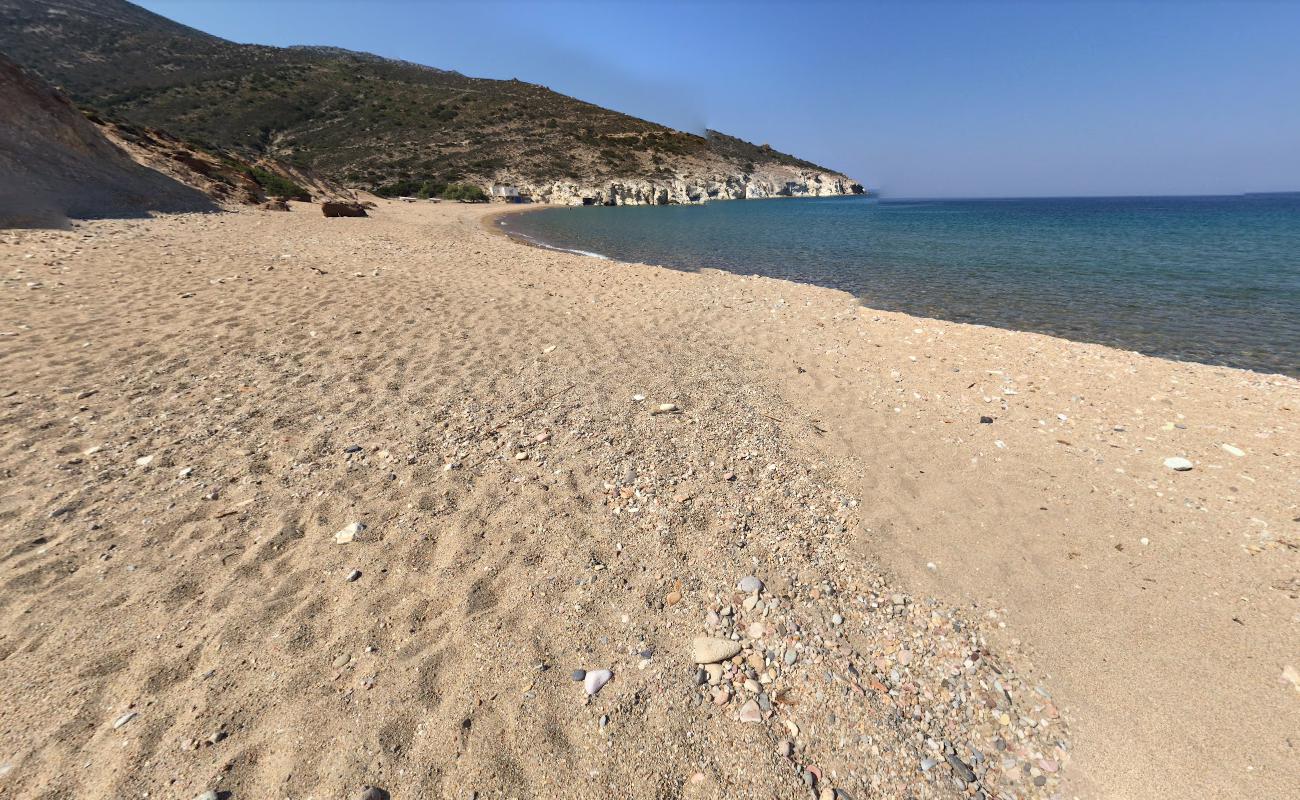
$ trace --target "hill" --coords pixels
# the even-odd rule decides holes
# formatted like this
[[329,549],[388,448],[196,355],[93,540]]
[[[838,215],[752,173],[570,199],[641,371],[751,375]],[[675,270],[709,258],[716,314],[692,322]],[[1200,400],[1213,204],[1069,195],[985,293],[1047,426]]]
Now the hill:
[[696,202],[711,198],[847,194],[863,190],[847,177],[802,159],[715,132],[703,136],[682,132],[590,104],[530,83],[473,78],[454,72],[324,46],[281,48],[233,43],[179,24],[122,0],[0,0],[0,49],[64,89],[79,103],[112,118],[168,130],[207,148],[229,148],[249,157],[280,161],[345,184],[389,194],[407,194],[452,183],[513,183],[539,199],[566,202],[637,203]]

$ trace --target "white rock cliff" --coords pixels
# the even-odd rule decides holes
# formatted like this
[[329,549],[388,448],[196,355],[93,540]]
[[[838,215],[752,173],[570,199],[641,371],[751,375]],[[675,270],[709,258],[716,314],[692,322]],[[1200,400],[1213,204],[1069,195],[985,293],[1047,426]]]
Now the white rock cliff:
[[[534,201],[573,205],[644,205],[697,204],[712,200],[784,197],[814,197],[863,194],[864,188],[844,175],[782,166],[765,166],[750,173],[739,175],[715,175],[704,178],[684,176],[656,179],[623,179],[606,182],[574,182],[558,181],[545,184],[515,183],[521,193]],[[507,177],[501,183],[510,183]]]

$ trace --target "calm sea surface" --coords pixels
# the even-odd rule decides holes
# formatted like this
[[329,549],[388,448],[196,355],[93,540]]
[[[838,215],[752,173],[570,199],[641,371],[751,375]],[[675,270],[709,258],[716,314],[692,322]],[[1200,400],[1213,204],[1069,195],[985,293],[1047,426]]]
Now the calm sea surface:
[[553,208],[506,218],[504,229],[551,246],[689,270],[707,267],[814,283],[851,292],[866,306],[943,319],[1040,332],[1168,357],[1300,376],[1300,199],[1300,195],[1250,197],[892,201],[846,198],[714,202],[703,206]]

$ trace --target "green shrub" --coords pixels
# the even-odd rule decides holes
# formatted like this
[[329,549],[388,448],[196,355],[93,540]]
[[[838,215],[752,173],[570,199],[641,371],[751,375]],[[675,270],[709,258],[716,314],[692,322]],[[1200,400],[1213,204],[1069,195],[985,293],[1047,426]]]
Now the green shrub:
[[249,169],[249,176],[261,186],[268,196],[280,199],[288,199],[304,201],[310,201],[311,197],[308,191],[291,180],[282,176],[254,166]]
[[443,199],[470,202],[486,202],[487,196],[483,190],[477,186],[469,184],[450,184],[443,191],[441,195]]

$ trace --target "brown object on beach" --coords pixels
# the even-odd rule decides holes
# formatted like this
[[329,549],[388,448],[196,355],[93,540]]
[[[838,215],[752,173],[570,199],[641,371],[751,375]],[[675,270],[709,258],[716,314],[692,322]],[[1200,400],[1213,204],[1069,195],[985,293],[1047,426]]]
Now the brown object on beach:
[[366,209],[360,202],[340,201],[326,201],[322,203],[322,211],[325,217],[364,217],[368,216]]

